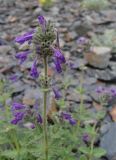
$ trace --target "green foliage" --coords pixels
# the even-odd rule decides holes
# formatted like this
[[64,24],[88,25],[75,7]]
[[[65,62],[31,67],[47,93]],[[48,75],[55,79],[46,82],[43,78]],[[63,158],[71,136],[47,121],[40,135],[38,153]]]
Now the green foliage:
[[96,158],[100,158],[102,156],[106,155],[106,151],[102,148],[94,148],[93,152],[93,156]]
[[92,36],[91,42],[93,46],[103,46],[110,47],[114,53],[115,51],[116,53],[116,30],[112,29],[109,29],[105,31],[103,35],[96,35]]
[[105,9],[109,6],[109,4],[108,0],[100,0],[102,1],[98,0],[83,0],[81,4],[82,6],[82,8],[90,10],[98,10],[96,11],[100,10]]
[[[77,120],[77,124],[73,126],[70,125],[69,122],[61,119],[59,113],[54,114],[53,120],[54,124],[49,123],[47,130],[48,132],[48,137],[49,141],[48,145],[49,151],[49,155],[48,160],[76,160],[78,156],[80,160],[87,160],[89,156],[90,157],[92,158],[89,160],[93,160],[95,158],[99,158],[107,153],[101,148],[94,147],[94,143],[99,136],[96,125],[85,124],[86,121],[93,119],[93,118],[98,120],[102,119],[105,115],[104,111],[97,112],[97,113],[92,115],[91,112],[86,110],[83,103],[83,99],[81,97],[81,102],[80,106],[81,110],[76,108],[72,114],[73,117]],[[5,102],[10,97],[10,93],[7,92],[7,95],[4,91],[4,83],[2,82],[1,81],[0,86],[1,92],[3,96],[0,97],[2,97],[1,101],[4,106],[3,110],[2,108],[0,114],[1,121],[0,122],[0,160],[44,160],[44,155],[43,136],[43,132],[42,127],[37,124],[36,128],[32,129],[25,128],[23,125],[19,126],[12,125],[10,122],[11,120],[11,113],[10,106],[7,106]],[[90,138],[90,139],[87,146],[83,141],[83,137],[84,133],[88,134]],[[61,110],[64,110],[66,107],[65,101],[63,99],[57,103],[60,105]],[[83,97],[84,92],[83,88],[80,87],[75,91]],[[83,127],[80,126],[83,125]]]

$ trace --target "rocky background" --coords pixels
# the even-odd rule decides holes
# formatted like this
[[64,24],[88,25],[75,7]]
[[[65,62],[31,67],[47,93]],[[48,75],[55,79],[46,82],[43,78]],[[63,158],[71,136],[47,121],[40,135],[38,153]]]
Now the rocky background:
[[[85,91],[84,96],[84,100],[85,106],[93,112],[100,109],[99,101],[98,96],[95,91],[98,86],[112,87],[116,87],[116,51],[112,50],[112,46],[107,46],[103,45],[99,46],[93,45],[94,49],[93,53],[84,54],[80,52],[79,48],[77,44],[77,39],[81,36],[87,36],[90,40],[93,35],[103,35],[106,29],[111,31],[116,29],[116,0],[109,0],[110,5],[107,9],[98,11],[83,9],[81,9],[81,1],[77,0],[58,0],[49,8],[42,8],[39,4],[37,0],[0,0],[0,79],[5,79],[7,82],[7,87],[13,89],[12,97],[15,99],[19,98],[23,99],[23,104],[33,105],[35,102],[34,98],[39,99],[41,104],[42,94],[36,81],[35,81],[27,74],[32,64],[31,60],[21,66],[19,66],[15,58],[15,55],[18,50],[18,48],[14,42],[15,37],[23,33],[30,28],[37,26],[37,19],[38,15],[44,15],[48,19],[52,20],[60,33],[60,44],[64,54],[67,60],[71,64],[71,69],[67,69],[66,73],[62,77],[57,75],[55,79],[55,83],[59,85],[63,82],[69,84],[65,94],[66,103],[68,107],[78,106],[80,102],[80,97],[74,91],[75,87],[79,87],[82,81]],[[116,101],[114,98],[109,105],[109,113],[103,122],[101,129],[102,136],[101,141],[101,146],[107,150],[107,158],[110,160],[116,160]],[[53,76],[53,70],[49,68],[48,72],[49,76]],[[114,49],[116,46],[116,34],[113,40],[114,45]],[[13,75],[17,75],[15,81],[11,78]]]

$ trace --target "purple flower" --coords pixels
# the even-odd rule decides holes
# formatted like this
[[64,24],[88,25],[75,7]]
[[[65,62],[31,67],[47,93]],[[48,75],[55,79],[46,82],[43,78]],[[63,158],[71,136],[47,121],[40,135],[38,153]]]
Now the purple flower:
[[30,75],[34,78],[38,78],[40,73],[38,72],[37,65],[37,61],[35,60],[31,68]]
[[14,102],[16,103],[13,103],[12,108],[14,110],[18,110],[25,109],[25,106],[22,104],[18,103]]
[[85,37],[80,37],[77,39],[77,43],[80,45],[83,45],[88,43],[88,39]]
[[111,91],[112,96],[116,96],[116,88],[110,88],[110,93]]
[[53,88],[53,90],[55,98],[56,99],[58,100],[62,97],[60,92],[55,88]]
[[16,82],[18,78],[18,76],[16,75],[12,75],[10,78],[10,79],[12,82]]
[[100,94],[98,93],[103,93],[105,90],[105,88],[101,86],[99,86],[96,90],[97,93]]
[[35,111],[38,111],[39,109],[38,98],[37,98],[33,107]]
[[54,59],[55,68],[58,73],[61,73],[62,71],[61,65],[59,60],[58,59]]
[[22,112],[18,112],[13,115],[15,116],[14,119],[11,120],[11,123],[15,125],[19,122],[24,118],[24,113]]
[[75,119],[71,118],[70,120],[69,118],[69,123],[72,125],[76,125],[77,121]]
[[64,56],[59,49],[57,49],[53,48],[54,54],[55,57],[60,60],[61,63],[65,63],[66,61],[64,57]]
[[22,120],[24,117],[25,113],[23,112],[18,112],[14,114],[15,118],[18,120]]
[[35,126],[32,122],[32,124],[30,124],[30,128],[33,129],[35,128]]
[[28,55],[30,52],[31,51],[27,50],[25,51],[24,51],[17,53],[15,57],[20,60],[20,64],[21,64],[27,59]]
[[83,136],[83,138],[82,138],[84,142],[89,142],[90,138],[88,134],[85,133]]
[[72,114],[62,112],[61,115],[63,118],[63,119],[68,120],[70,120],[72,118],[71,115]]
[[[38,16],[38,19],[39,23],[42,27],[45,27],[46,23],[46,21],[44,17],[42,16]],[[44,29],[45,29],[46,28],[44,28]]]
[[[16,125],[19,122],[24,118],[25,112],[22,112],[21,110],[24,110],[25,109],[25,106],[23,104],[20,104],[20,103],[13,103],[11,110],[12,111],[14,118],[14,119],[11,121],[11,123]],[[19,110],[20,110],[20,111]],[[18,111],[18,112],[17,112]]]
[[33,36],[33,34],[35,30],[32,30],[28,32],[23,35],[16,37],[15,42],[22,44],[26,41],[32,40]]
[[16,125],[19,121],[19,119],[18,121],[15,117],[12,121],[11,119],[11,124],[12,124]]
[[72,125],[76,125],[77,121],[73,118],[72,118],[71,114],[62,112],[61,114],[62,118],[66,120]]
[[41,115],[39,113],[37,117],[37,122],[41,124],[42,124],[43,121]]

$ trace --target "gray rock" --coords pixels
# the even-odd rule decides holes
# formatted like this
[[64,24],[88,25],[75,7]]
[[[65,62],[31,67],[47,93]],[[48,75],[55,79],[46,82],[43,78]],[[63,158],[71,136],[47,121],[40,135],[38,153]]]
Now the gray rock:
[[74,25],[71,25],[70,29],[71,31],[78,30],[79,26],[81,25],[81,21],[76,21],[72,24]]
[[11,89],[12,87],[13,93],[21,92],[25,90],[25,87],[23,83],[24,82],[18,81],[17,82],[10,84]]
[[83,80],[83,84],[85,88],[88,84],[88,87],[91,85],[96,83],[97,79],[93,77],[85,77]]
[[90,47],[90,52],[84,54],[84,56],[87,62],[91,65],[98,68],[103,69],[101,68],[106,68],[108,66],[110,57],[111,57],[111,48],[105,47],[92,47],[91,49]]
[[110,9],[108,10],[101,11],[101,12],[103,16],[104,17],[106,18],[103,18],[110,22],[116,22],[116,10]]
[[112,124],[108,123],[103,125],[102,125],[100,129],[100,133],[102,134],[106,134],[110,128],[110,125]]
[[75,60],[74,59],[71,63],[70,61],[70,65],[71,69],[80,69],[80,68],[85,66],[87,63],[84,59],[80,58],[79,58]]
[[0,4],[3,6],[8,7],[13,7],[15,4],[15,0],[0,0]]
[[77,29],[75,29],[79,36],[81,36],[87,34],[88,31],[91,31],[92,28],[91,25],[86,24],[88,23],[81,23],[81,24],[76,27],[75,25],[75,28]]
[[110,62],[110,64],[109,65],[112,70],[116,71],[116,62]]
[[37,16],[41,14],[42,13],[42,9],[39,7],[35,9],[33,13],[34,16]]
[[52,10],[52,14],[56,16],[57,15],[59,14],[59,8],[55,6],[53,8],[52,6],[51,12]]
[[113,122],[110,126],[108,130],[101,139],[101,141],[100,146],[106,150],[107,152],[107,156],[109,159],[110,160],[116,160],[116,121],[114,124]]
[[8,42],[1,38],[0,39],[0,45],[8,45]]
[[0,54],[5,54],[9,53],[12,49],[11,46],[7,45],[4,45],[0,46]]
[[93,100],[94,101],[99,103],[100,102],[100,98],[98,93],[96,91],[97,85],[96,88],[90,87],[90,89],[88,89],[89,94],[90,96]]
[[115,70],[111,70],[108,68],[104,69],[106,70],[101,70],[89,68],[86,70],[88,76],[94,77],[98,79],[99,80],[109,82],[115,81],[114,82],[116,81],[116,74]]
[[105,70],[100,72],[101,71],[97,71],[96,73],[97,75],[97,79],[105,81],[115,81],[116,79],[116,72],[115,71],[111,71],[108,69]]
[[[71,101],[75,102],[80,103],[81,99],[81,96],[78,92],[77,94],[75,90],[75,93],[73,88],[73,91],[70,87],[70,91],[67,92],[66,99],[67,101]],[[91,103],[92,101],[91,97],[86,94],[85,95],[84,93],[83,98],[84,103]]]
[[39,88],[29,88],[25,90],[23,99],[23,103],[27,105],[34,105],[37,99],[38,101],[39,99],[39,104],[43,103],[42,102],[42,93]]

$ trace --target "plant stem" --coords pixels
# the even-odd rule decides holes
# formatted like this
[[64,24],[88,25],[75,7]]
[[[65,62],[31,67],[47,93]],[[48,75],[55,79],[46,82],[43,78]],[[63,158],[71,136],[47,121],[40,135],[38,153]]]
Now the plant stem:
[[[95,139],[95,135],[94,135],[91,142],[90,146],[90,150],[89,159],[87,160],[92,160],[93,158],[93,152]],[[93,131],[95,131],[96,123],[95,123],[93,127]]]
[[45,160],[48,160],[48,143],[47,128],[47,116],[46,112],[47,108],[47,93],[46,89],[48,88],[48,84],[47,73],[47,57],[44,57],[44,76],[45,80],[44,89],[44,106],[43,121],[43,125],[44,139],[45,154]]

